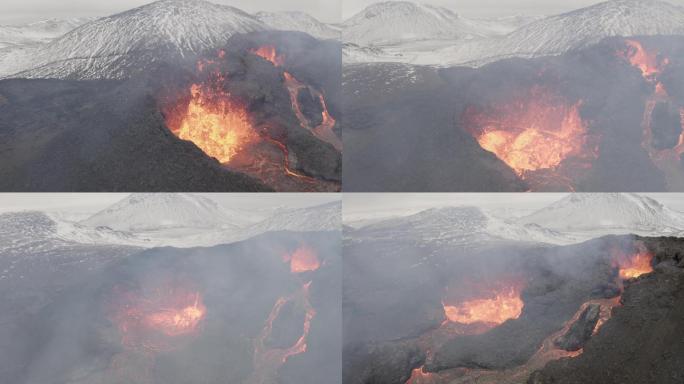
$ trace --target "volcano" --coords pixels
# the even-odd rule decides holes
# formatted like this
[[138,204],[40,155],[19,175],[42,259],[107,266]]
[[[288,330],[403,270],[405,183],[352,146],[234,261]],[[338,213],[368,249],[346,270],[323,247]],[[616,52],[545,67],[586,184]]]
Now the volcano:
[[[305,233],[268,233],[242,242],[207,248],[155,248],[128,254],[65,283],[59,270],[42,276],[45,282],[59,283],[61,288],[51,293],[43,292],[44,300],[33,310],[14,311],[12,317],[3,313],[3,321],[13,333],[0,332],[0,345],[10,347],[14,354],[1,362],[4,377],[16,383],[42,382],[56,380],[65,383],[76,383],[83,380],[107,383],[127,382],[144,383],[185,383],[198,380],[208,383],[225,383],[226,374],[238,382],[256,384],[293,383],[319,383],[340,376],[339,368],[341,335],[329,329],[340,329],[339,291],[340,267],[338,235],[331,232]],[[37,283],[25,300],[51,287]],[[0,303],[5,309],[9,305],[22,305],[3,299]],[[91,266],[89,258],[82,258],[82,262]],[[64,258],[70,252],[64,249],[61,254]],[[283,261],[289,254],[292,263]]]
[[[684,244],[677,238],[625,236],[603,237],[575,245],[553,247],[524,244],[486,245],[478,249],[465,249],[457,245],[440,244],[411,246],[410,241],[389,237],[359,238],[351,231],[345,244],[345,282],[343,295],[345,306],[344,382],[429,384],[481,382],[486,383],[550,383],[560,379],[570,382],[638,383],[646,379],[618,362],[633,359],[638,366],[655,362],[640,352],[643,343],[654,346],[646,354],[665,352],[667,357],[655,361],[664,382],[677,382],[670,379],[684,373],[676,365],[680,359],[670,354],[680,350],[678,343],[659,341],[661,336],[653,336],[653,327],[675,320],[679,311],[670,305],[680,300],[678,290],[684,276],[679,255]],[[678,327],[666,327],[662,335],[677,338]],[[646,297],[662,297],[664,302],[654,305],[642,301]]]
[[[335,116],[339,113],[337,94],[340,85],[335,79],[340,70],[339,45],[331,40],[322,42],[302,33],[290,32],[260,32],[249,35],[236,35],[220,50],[166,62],[160,59],[150,68],[130,79],[113,81],[9,80],[0,82],[1,108],[7,111],[0,122],[0,133],[7,148],[7,170],[1,170],[6,190],[23,189],[26,181],[36,190],[96,190],[157,191],[180,190],[211,191],[332,191],[340,189],[341,151],[318,135],[320,131],[340,142]],[[302,102],[306,125],[299,120],[283,71],[290,73],[302,84],[316,89],[316,99]],[[269,43],[288,58],[284,68],[277,68],[251,51]],[[61,114],[62,102],[89,105],[83,110],[70,109],[54,126],[54,114]],[[53,127],[50,141],[30,139],[43,136],[40,128],[47,125]],[[30,143],[34,148],[26,153],[22,143]],[[40,103],[42,112],[29,114]],[[100,122],[95,116],[107,115],[107,120]],[[27,129],[14,130],[18,123]]]
[[[386,63],[345,66],[343,95],[345,106],[343,126],[346,151],[344,171],[345,189],[351,191],[525,191],[549,192],[682,191],[682,158],[681,154],[682,116],[681,72],[683,47],[676,36],[653,36],[649,37],[606,38],[597,44],[551,57],[503,59],[475,69],[462,67],[439,68]],[[383,142],[380,147],[367,144]]]

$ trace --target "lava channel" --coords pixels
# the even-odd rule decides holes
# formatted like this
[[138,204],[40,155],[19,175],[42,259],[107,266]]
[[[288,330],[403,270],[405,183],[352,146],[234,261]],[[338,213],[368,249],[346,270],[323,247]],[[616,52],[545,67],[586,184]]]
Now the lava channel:
[[[290,73],[283,70],[284,83],[289,93],[293,110],[301,126],[309,131],[318,139],[331,145],[338,151],[342,151],[342,142],[338,136],[333,130],[336,123],[335,119],[330,114],[325,99],[324,94],[314,88],[303,83]],[[299,100],[299,96],[301,92],[309,92],[311,96],[319,102],[321,109],[321,122],[317,124],[311,122],[303,112],[302,106]],[[270,62],[277,67],[283,66],[285,61],[285,56],[277,53],[275,46],[266,45],[250,51],[254,54]]]
[[[684,152],[684,105],[679,104],[668,94],[667,90],[660,77],[670,63],[670,59],[655,51],[646,49],[639,41],[627,39],[623,50],[618,50],[617,55],[639,70],[644,80],[653,86],[653,91],[646,100],[642,122],[642,146],[658,169],[662,171],[671,190],[684,188],[684,177],[681,167],[681,157]],[[678,133],[676,142],[672,142],[667,146],[657,145],[654,136],[654,112],[657,106],[661,106],[666,110],[671,110],[678,116]]]

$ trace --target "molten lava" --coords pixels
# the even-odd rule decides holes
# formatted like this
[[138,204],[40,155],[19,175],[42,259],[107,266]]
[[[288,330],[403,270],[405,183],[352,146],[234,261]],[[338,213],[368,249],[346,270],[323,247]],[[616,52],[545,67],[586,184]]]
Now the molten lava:
[[174,347],[174,339],[181,336],[196,334],[202,321],[205,317],[207,310],[202,300],[200,293],[177,287],[165,287],[146,294],[137,291],[117,289],[113,300],[114,308],[112,317],[122,337],[122,344],[134,348],[141,348],[149,350],[162,350]]
[[[290,357],[296,355],[306,352],[307,348],[307,340],[310,330],[312,321],[316,313],[309,300],[309,296],[310,282],[303,285],[299,291],[292,295],[279,298],[274,305],[267,319],[264,327],[254,343],[254,350],[253,365],[255,369],[250,377],[246,380],[246,384],[269,384],[275,382],[278,370]],[[302,330],[302,334],[292,346],[283,349],[279,348],[268,348],[267,341],[273,330],[273,323],[278,317],[282,309],[288,302],[293,302],[305,311],[305,316]]]
[[510,319],[516,319],[521,315],[524,303],[521,297],[521,285],[510,285],[493,289],[481,297],[476,298],[464,301],[456,305],[451,305],[443,304],[445,314],[448,320],[452,322],[465,324],[482,323],[486,323],[496,325],[500,324]]
[[653,254],[647,250],[642,246],[638,246],[636,250],[633,252],[628,253],[618,249],[614,249],[612,253],[613,261],[614,266],[619,269],[619,277],[623,280],[632,279],[653,271],[652,260],[653,262]]
[[572,103],[544,88],[535,86],[524,96],[505,104],[493,105],[484,110],[471,106],[466,109],[462,118],[467,131],[473,135],[483,149],[493,153],[524,179],[530,172],[547,169],[557,169],[565,159],[575,157],[591,160],[598,156],[598,149],[588,144],[587,124],[582,120],[579,110],[582,101]]
[[252,50],[250,52],[270,62],[275,66],[278,67],[283,65],[285,60],[284,54],[283,56],[278,54],[275,46],[270,45],[266,45]]
[[618,53],[627,60],[628,60],[630,64],[640,70],[644,78],[650,81],[655,81],[655,77],[660,74],[669,63],[668,58],[660,58],[657,52],[650,52],[645,49],[639,41],[627,39],[626,41],[625,39],[626,49]]
[[[191,141],[207,155],[215,158],[227,168],[247,174],[280,191],[296,191],[339,190],[339,184],[316,179],[295,171],[297,158],[287,147],[287,131],[278,126],[266,123],[254,125],[248,106],[245,102],[227,91],[229,83],[228,76],[223,65],[226,61],[225,51],[218,51],[216,57],[197,61],[196,81],[180,92],[174,90],[167,105],[164,106],[166,123],[170,130],[181,139]],[[280,63],[281,56],[275,55],[275,50],[266,49],[260,52],[275,63]]]
[[172,131],[181,139],[191,141],[208,155],[215,158],[222,163],[228,163],[238,153],[243,150],[259,138],[251,125],[245,107],[232,100],[229,94],[211,88],[201,84],[192,84],[190,92],[191,98],[188,104],[186,113],[177,129]]
[[311,248],[307,246],[301,246],[292,253],[291,254],[287,254],[283,257],[283,261],[290,263],[290,271],[293,273],[299,273],[313,271],[317,270],[320,266],[320,262],[315,251]]
[[[290,95],[292,108],[302,127],[310,131],[316,137],[320,140],[330,144],[340,152],[342,149],[342,142],[338,136],[334,133],[333,129],[336,123],[335,119],[331,116],[328,110],[323,93],[301,82],[288,72],[284,70],[283,74],[285,85]],[[303,112],[298,97],[301,92],[310,92],[319,102],[322,109],[321,116],[322,122],[314,127],[310,121]],[[284,55],[277,53],[275,46],[267,45],[251,50],[251,52],[270,62],[277,67],[281,67],[284,63],[285,59]]]
[[[684,178],[681,167],[681,156],[684,152],[684,105],[677,106],[676,101],[669,96],[665,86],[661,81],[660,76],[670,63],[669,59],[658,52],[644,48],[642,44],[635,40],[625,40],[626,49],[617,52],[619,56],[628,61],[630,65],[639,69],[643,78],[649,83],[654,85],[653,93],[647,98],[645,104],[642,125],[643,134],[642,145],[655,165],[662,171],[670,188],[677,189],[684,187]],[[681,130],[676,144],[669,148],[658,148],[654,143],[653,117],[655,108],[660,104],[679,111]]]

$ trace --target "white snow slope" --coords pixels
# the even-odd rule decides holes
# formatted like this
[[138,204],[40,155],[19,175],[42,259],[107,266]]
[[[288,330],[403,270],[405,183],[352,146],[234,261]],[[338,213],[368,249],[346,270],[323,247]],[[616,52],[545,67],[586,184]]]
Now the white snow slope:
[[287,11],[285,12],[260,12],[255,15],[259,20],[271,28],[276,30],[291,31],[298,31],[307,33],[319,39],[340,39],[340,31],[332,26],[321,22],[305,12],[293,11]]
[[128,11],[87,23],[56,39],[29,52],[11,53],[0,58],[0,77],[18,73],[24,77],[44,77],[90,79],[97,78],[119,78],[126,77],[130,65],[138,65],[158,59],[161,54],[180,57],[222,45],[234,34],[268,29],[257,18],[238,9],[201,0],[161,0]]
[[[543,18],[524,25],[506,35],[477,39],[454,39],[438,44],[432,40],[418,44],[411,39],[389,46],[385,44],[375,44],[376,47],[385,51],[377,57],[357,50],[348,49],[345,53],[345,63],[383,61],[397,61],[415,64],[434,65],[463,65],[478,66],[507,57],[534,57],[559,54],[594,44],[607,37],[616,36],[660,35],[684,35],[684,8],[659,0],[611,0],[562,14]],[[387,30],[402,29],[407,25],[420,23],[420,17],[414,20],[408,19]],[[350,41],[363,47],[373,42],[364,41],[360,42]],[[381,31],[367,31],[372,36],[382,33]],[[441,33],[449,35],[451,29],[447,28]],[[439,32],[432,31],[431,35],[439,35]],[[382,29],[383,25],[379,23],[376,27]],[[480,34],[486,34],[481,27]],[[350,35],[343,30],[343,36]],[[439,24],[433,24],[437,27],[442,28]]]

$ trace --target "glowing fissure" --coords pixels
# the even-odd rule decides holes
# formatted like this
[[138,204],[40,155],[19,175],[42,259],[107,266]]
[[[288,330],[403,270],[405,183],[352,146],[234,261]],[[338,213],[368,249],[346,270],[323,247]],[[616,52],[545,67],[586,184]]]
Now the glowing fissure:
[[[317,314],[310,301],[310,293],[311,281],[302,284],[301,289],[291,295],[278,298],[271,311],[262,330],[254,341],[253,365],[255,368],[251,376],[247,379],[246,384],[269,384],[275,382],[279,368],[292,356],[298,355],[307,351],[307,343],[312,321]],[[305,314],[302,329],[302,334],[293,345],[287,348],[268,348],[267,341],[273,330],[273,323],[279,316],[284,306],[289,303],[293,303],[304,310]],[[297,274],[307,271],[313,271],[319,268],[320,264],[315,251],[306,245],[302,245],[292,253],[283,256],[283,261],[290,263],[290,273]]]
[[579,111],[582,101],[571,103],[547,89],[540,86],[533,86],[524,96],[505,104],[497,104],[483,109],[472,106],[466,108],[462,118],[465,129],[473,135],[482,148],[494,154],[516,172],[521,178],[526,179],[531,172],[542,170],[555,170],[567,159],[574,157],[589,161],[598,157],[598,147],[590,143],[587,124],[582,118]]

